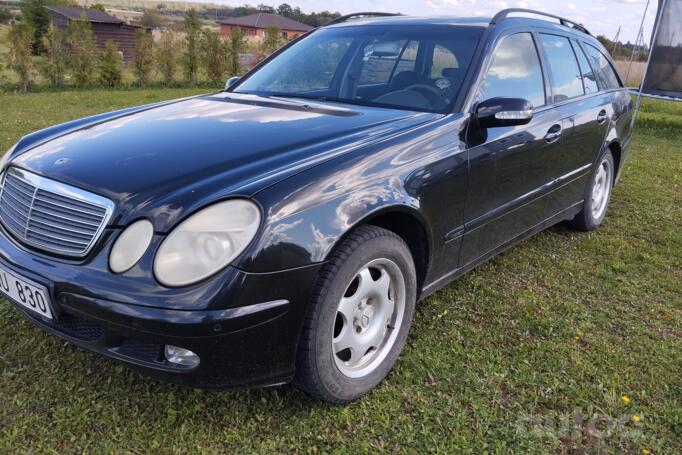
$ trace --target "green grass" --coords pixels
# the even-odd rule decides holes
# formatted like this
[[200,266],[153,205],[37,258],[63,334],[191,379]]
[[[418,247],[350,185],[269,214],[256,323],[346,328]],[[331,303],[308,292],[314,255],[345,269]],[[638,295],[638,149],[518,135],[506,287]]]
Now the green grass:
[[[388,380],[367,397],[346,407],[329,406],[310,399],[291,387],[258,390],[199,391],[156,382],[103,358],[70,346],[32,326],[4,301],[0,307],[0,453],[322,453],[431,452],[446,453],[588,453],[673,454],[682,452],[682,155],[680,151],[682,104],[645,103],[633,148],[604,225],[594,233],[576,233],[559,226],[543,232],[484,265],[420,304],[406,349]],[[23,133],[66,119],[136,103],[186,95],[189,91],[72,92],[21,96],[0,95],[0,147],[6,148]]]

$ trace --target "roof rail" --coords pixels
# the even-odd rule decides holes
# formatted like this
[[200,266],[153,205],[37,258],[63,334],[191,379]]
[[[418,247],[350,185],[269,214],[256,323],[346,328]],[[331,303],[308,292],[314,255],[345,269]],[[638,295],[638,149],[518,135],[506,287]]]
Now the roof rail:
[[531,14],[553,18],[558,20],[561,25],[572,27],[588,35],[592,35],[590,33],[582,24],[560,16],[535,10],[520,8],[509,8],[501,11],[496,14],[491,21],[489,25],[494,25],[499,23],[508,18],[510,14],[519,13]]
[[323,26],[333,25],[345,22],[355,18],[368,17],[386,17],[401,16],[400,13],[372,12],[359,12],[341,16],[331,21]]

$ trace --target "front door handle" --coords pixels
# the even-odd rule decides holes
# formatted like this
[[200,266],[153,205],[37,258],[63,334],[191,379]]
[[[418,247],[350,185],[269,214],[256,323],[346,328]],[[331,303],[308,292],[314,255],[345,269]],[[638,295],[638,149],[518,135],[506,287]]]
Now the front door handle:
[[560,137],[562,133],[562,126],[559,124],[554,124],[548,131],[545,137],[546,142],[548,143],[552,143],[558,140]]
[[608,118],[607,114],[605,110],[601,110],[598,115],[597,120],[598,124],[600,125],[604,124],[607,120]]

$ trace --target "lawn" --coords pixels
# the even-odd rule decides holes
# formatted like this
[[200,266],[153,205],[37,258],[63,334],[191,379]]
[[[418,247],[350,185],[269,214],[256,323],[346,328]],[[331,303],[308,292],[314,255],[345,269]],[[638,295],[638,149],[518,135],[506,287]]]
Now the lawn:
[[[311,400],[292,387],[219,391],[199,391],[152,381],[115,363],[66,344],[27,323],[13,307],[0,301],[0,453],[322,453],[431,452],[446,453],[586,453],[673,454],[682,452],[682,151],[682,105],[647,101],[641,115],[630,160],[615,193],[604,226],[594,233],[576,233],[559,226],[542,233],[482,266],[419,304],[408,345],[390,378],[366,398],[345,407],[330,406]],[[6,149],[24,133],[67,119],[137,103],[187,95],[191,90],[154,90],[146,91],[93,91],[0,96],[0,148]]]

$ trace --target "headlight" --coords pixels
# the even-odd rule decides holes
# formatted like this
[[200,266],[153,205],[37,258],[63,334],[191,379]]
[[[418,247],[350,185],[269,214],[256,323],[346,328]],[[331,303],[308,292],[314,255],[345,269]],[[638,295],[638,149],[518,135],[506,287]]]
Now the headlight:
[[134,223],[122,232],[114,244],[111,251],[109,259],[109,264],[112,271],[117,274],[122,273],[132,268],[142,257],[148,248],[153,236],[154,232],[152,223],[147,220],[141,220]]
[[259,227],[261,219],[260,209],[253,203],[242,199],[236,199],[213,205],[195,214],[175,228],[163,242],[155,258],[154,271],[157,280],[164,285],[171,287],[186,286],[203,280],[226,267],[243,251],[253,239]]

